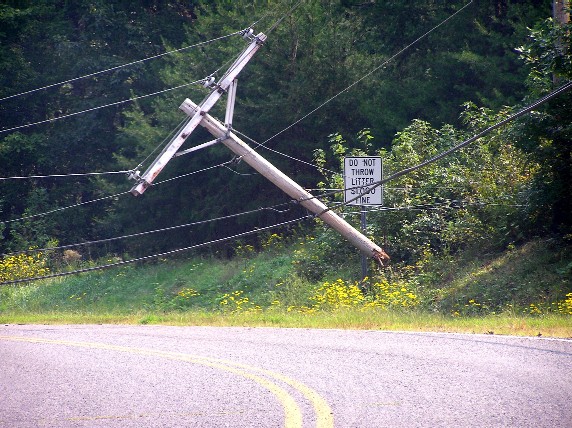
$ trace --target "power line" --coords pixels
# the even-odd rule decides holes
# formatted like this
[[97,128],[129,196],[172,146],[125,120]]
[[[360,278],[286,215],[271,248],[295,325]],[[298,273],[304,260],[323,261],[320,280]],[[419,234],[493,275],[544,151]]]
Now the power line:
[[[0,221],[0,224],[6,224],[30,219],[35,218],[46,216],[51,214],[80,206],[115,198],[129,194],[131,193],[128,191],[107,196],[71,205],[64,207],[62,207],[45,212],[21,217],[15,219]],[[174,177],[169,179],[154,183],[154,185],[158,185],[164,183],[176,180],[185,177],[210,170],[219,167],[224,166],[232,161],[225,162],[188,173]]]
[[[473,136],[459,144],[433,157],[411,167],[407,168],[395,173],[384,179],[374,182],[365,194],[386,183],[407,174],[424,167],[441,159],[456,151],[460,150],[496,129],[530,112],[536,108],[572,88],[572,81],[569,81],[560,87],[506,118],[490,126]],[[341,204],[347,205],[363,196],[359,195]],[[334,194],[339,192],[331,192]],[[323,212],[330,210],[329,208]]]
[[[429,159],[418,164],[395,173],[384,179],[372,183],[367,192],[365,192],[335,207],[336,208],[343,206],[348,205],[374,189],[383,185],[402,176],[424,167],[441,159],[456,151],[461,149],[472,143],[496,129],[526,114],[555,97],[571,89],[572,89],[572,81],[569,81],[550,93],[542,97],[524,108],[504,119],[490,126],[461,143]],[[363,185],[344,189],[335,189],[328,193],[322,194],[321,197],[331,196],[337,194],[342,193],[347,190],[362,188]],[[334,208],[328,208],[318,215],[330,210]],[[306,199],[312,199],[317,197],[308,198]],[[339,174],[338,171],[333,173]],[[258,146],[267,143],[265,142]]]
[[339,92],[325,101],[317,107],[291,124],[256,146],[255,149],[262,145],[263,146],[267,144],[267,143],[307,118],[342,94],[346,92],[371,75],[381,68],[385,66],[394,59],[426,37],[460,13],[474,2],[471,0],[468,3],[422,35],[396,53],[388,59]]
[[[255,148],[265,144],[279,135],[297,124],[324,106],[343,93],[347,91],[383,66],[414,45],[451,19],[471,4],[474,0],[470,0],[467,4],[421,36],[365,75],[344,89],[298,120],[263,142],[258,144]],[[205,78],[196,81],[181,85],[161,91],[108,104],[61,116],[54,118],[18,126],[0,131],[2,133],[50,122],[108,107],[134,101],[143,98],[157,95],[166,92],[174,90],[200,82],[204,82]],[[100,71],[76,78],[57,83],[23,93],[14,95],[0,99],[1,102],[6,99],[52,87],[110,71],[170,54],[194,47],[209,43],[238,34],[245,34],[245,30],[241,30],[233,33],[183,48],[167,52],[123,65]],[[275,22],[268,32],[272,31],[280,24],[282,20],[291,15],[296,8],[301,4],[300,0],[283,16]],[[275,152],[281,155],[306,164],[313,165],[309,163],[279,152]]]
[[[435,203],[436,202],[431,203],[411,205],[390,206],[372,207],[368,207],[367,212],[401,211],[434,211],[446,209],[464,209],[468,207],[486,207],[491,206],[506,207],[523,208],[529,206],[525,204],[512,204],[488,202],[484,200],[479,201],[479,200],[472,201],[468,200],[452,200],[447,202]],[[361,213],[361,208],[360,211],[346,212],[342,213],[345,215],[357,215]],[[338,208],[343,206],[343,203],[339,203],[333,208]]]
[[287,212],[290,208],[283,210],[279,210],[278,207],[290,205],[294,202],[290,202],[279,204],[267,207],[261,207],[257,209],[247,211],[209,219],[163,228],[115,237],[77,243],[53,247],[37,248],[26,250],[2,254],[0,257],[7,257],[22,254],[38,253],[66,249],[73,248],[110,242],[143,236],[156,233],[170,231],[215,222],[252,214],[263,211],[271,210],[283,213]]
[[[341,91],[321,104],[317,107],[299,119],[264,141],[260,143],[241,132],[234,130],[233,131],[249,140],[256,145],[254,149],[262,146],[267,150],[300,163],[308,165],[317,169],[321,172],[325,171],[331,173],[340,174],[338,172],[321,167],[270,148],[266,146],[267,143],[278,136],[302,121],[342,94],[346,92],[375,72],[386,65],[407,50],[413,46],[460,13],[466,8],[474,2],[471,0],[468,3],[412,42],[403,48],[381,64]],[[299,1],[288,14],[290,14],[300,3]],[[278,24],[284,17],[277,21]]]
[[266,34],[268,34],[272,32],[283,20],[291,15],[297,7],[301,4],[302,0],[299,0],[289,11],[275,22],[266,32]]
[[233,129],[233,132],[244,137],[245,138],[255,144],[257,144],[256,148],[261,146],[265,149],[269,151],[297,162],[311,166],[317,169],[321,172],[329,172],[334,174],[338,174],[338,172],[324,168],[303,160],[294,157],[290,155],[286,154],[274,149],[272,149],[258,142],[252,138],[243,133]]
[[[18,179],[38,179],[58,177],[67,177],[92,176],[114,174],[124,174],[133,172],[133,170],[119,170],[121,171],[104,172],[82,173],[59,174],[41,175],[24,176],[0,177],[0,181]],[[187,117],[179,124],[178,128],[174,130],[156,147],[135,169],[139,168],[142,164],[148,160],[150,156],[157,151],[160,146],[164,144],[167,139],[172,136],[174,132],[181,128],[188,119]],[[122,103],[135,100],[153,95],[153,94],[143,96],[134,98],[118,102],[118,103]],[[91,111],[109,106],[108,105],[97,107],[83,112]],[[64,117],[68,117],[83,113],[81,112],[77,112]],[[22,125],[25,126],[31,126],[34,124]],[[65,118],[62,116],[56,119]],[[185,86],[192,84],[185,84]],[[37,123],[43,123],[42,121]],[[0,131],[0,133],[5,131]]]
[[0,97],[0,102],[10,99],[33,93],[57,86],[59,86],[79,80],[105,73],[136,64],[141,63],[167,55],[169,55],[189,49],[208,44],[239,34],[245,30],[241,30],[230,34],[222,36],[181,48],[169,51],[146,58],[110,68],[88,74],[56,83],[47,85],[42,87],[1,98]]
[[4,177],[0,177],[0,181],[12,180],[27,179],[33,179],[56,178],[74,177],[93,176],[97,176],[119,174],[124,174],[130,172],[129,170],[125,170],[121,171],[98,172],[82,173],[57,174],[45,175],[20,176]]
[[135,97],[124,100],[111,103],[64,115],[53,118],[17,126],[15,127],[0,130],[0,134],[41,124],[54,122],[63,119],[105,108],[132,102],[141,99],[154,96],[171,91],[175,90],[205,81],[205,78],[159,91],[153,93]]
[[164,145],[166,141],[170,138],[170,142],[172,142],[175,134],[179,132],[190,120],[190,117],[186,117],[180,122],[178,126],[169,133],[151,152],[146,156],[144,160],[139,163],[137,167],[133,168],[135,170],[143,165],[160,147]]
[[40,280],[45,279],[60,277],[101,270],[162,257],[207,246],[213,245],[266,231],[291,224],[298,223],[304,220],[314,218],[314,215],[306,215],[306,216],[265,227],[259,227],[249,231],[233,235],[228,237],[217,239],[203,243],[161,253],[128,260],[121,261],[104,265],[80,269],[72,271],[58,273],[15,280],[0,282],[0,285],[6,285]]
[[95,199],[79,203],[64,207],[57,208],[46,212],[25,216],[14,219],[8,220],[0,221],[0,224],[6,224],[46,216],[54,213],[63,211],[68,209],[101,201],[120,197],[129,193],[128,191]]
[[156,182],[152,184],[154,186],[165,183],[169,182],[182,178],[199,173],[211,170],[220,167],[222,167],[229,164],[233,162],[232,160],[228,160],[230,161],[223,162],[213,166],[207,167],[188,173],[184,174],[168,179]]
[[[47,119],[10,128],[0,130],[0,134],[41,124],[54,122],[59,120],[94,111],[105,108],[132,102],[141,99],[158,95],[195,84],[205,82],[208,78],[203,78],[198,80],[173,87],[145,95],[133,97],[128,99],[107,104],[68,114],[49,119]],[[225,65],[230,61],[228,61],[208,76],[212,76],[215,74]],[[233,34],[243,33],[243,31],[241,31]]]

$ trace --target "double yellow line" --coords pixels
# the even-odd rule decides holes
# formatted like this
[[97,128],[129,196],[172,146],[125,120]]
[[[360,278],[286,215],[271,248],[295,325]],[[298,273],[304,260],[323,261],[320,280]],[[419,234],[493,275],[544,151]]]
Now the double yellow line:
[[229,372],[253,381],[269,391],[276,397],[283,407],[285,416],[284,421],[284,428],[298,428],[303,427],[303,420],[302,413],[295,399],[281,386],[275,382],[278,381],[288,385],[299,392],[312,404],[316,417],[315,428],[333,428],[334,426],[332,410],[326,401],[316,391],[300,382],[276,372],[226,360],[166,351],[141,348],[137,348],[94,342],[82,342],[46,339],[34,337],[0,335],[0,340],[20,342],[50,344],[96,349],[108,350],[133,354],[157,357],[186,362],[210,367]]

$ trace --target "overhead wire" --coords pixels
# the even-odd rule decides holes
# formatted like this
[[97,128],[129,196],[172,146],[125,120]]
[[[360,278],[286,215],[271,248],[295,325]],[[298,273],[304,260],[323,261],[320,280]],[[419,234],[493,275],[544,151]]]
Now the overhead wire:
[[119,174],[125,174],[131,171],[127,170],[121,170],[119,171],[96,172],[84,173],[74,173],[62,174],[40,175],[22,176],[0,177],[0,181],[14,180],[33,179],[56,178],[76,177],[93,176],[97,176]]
[[[243,133],[233,129],[233,132],[246,138],[255,144],[254,150],[262,147],[272,152],[295,161],[311,166],[322,172],[327,172],[339,174],[338,172],[321,167],[271,148],[267,146],[267,143],[302,121],[329,103],[342,94],[348,91],[352,88],[403,53],[460,13],[474,2],[471,0],[469,2],[432,28],[407,45],[392,56],[338,93],[328,99],[311,111],[261,143],[254,140]],[[292,13],[294,9],[298,7],[301,2],[300,1],[289,11],[288,15]],[[284,16],[273,25],[272,30],[276,27],[276,25],[284,19]]]
[[[0,133],[20,128],[53,121],[106,107],[123,103],[135,101],[142,98],[148,97],[195,84],[199,82],[203,82],[207,79],[204,78],[196,81],[153,93],[105,105],[67,115],[61,116],[57,118],[38,122],[4,130],[0,130]],[[130,192],[123,192],[117,194],[64,207],[59,208],[45,212],[26,216],[10,220],[0,221],[0,224],[4,224],[41,217],[68,209],[100,201],[125,195]],[[218,167],[225,166],[233,161],[228,161],[216,165],[168,179],[154,183],[156,185],[168,182],[201,172],[207,171]],[[140,167],[166,140],[176,132],[176,129],[158,145],[136,168]],[[179,129],[190,119],[186,117],[179,125]],[[218,68],[213,74],[219,71],[225,64]],[[127,173],[133,172],[133,170],[121,171]],[[240,34],[243,30],[232,34]],[[225,63],[232,61],[232,59]]]
[[167,179],[161,181],[155,182],[151,185],[155,186],[183,178],[188,176],[207,171],[217,168],[222,167],[231,163],[232,163],[232,159],[224,162],[197,170],[192,172],[179,175],[178,176]]
[[[296,8],[301,4],[302,0],[299,0],[287,13],[280,18],[267,30],[266,35],[273,31],[279,24],[282,20],[291,15]],[[248,46],[234,58],[234,62],[228,69],[220,79],[219,81],[223,80],[239,65],[238,60],[242,55],[248,48]],[[248,35],[248,31],[258,22],[265,18],[268,14],[268,13],[258,20],[246,29],[242,30],[237,34],[242,34],[246,39],[250,38]],[[257,38],[255,35],[252,39],[253,40]],[[228,64],[232,59],[227,62]]]
[[[225,78],[233,69],[237,67],[238,58],[241,56],[248,47],[245,47],[242,51],[233,58],[231,58],[221,65],[218,69],[213,72],[207,77],[201,80],[203,82],[208,82],[209,78],[215,76],[222,68],[227,66],[231,62],[233,63],[219,80],[219,82]],[[178,136],[178,132],[185,127],[187,123],[191,121],[192,117],[185,117],[178,127],[169,135],[172,136],[169,144],[165,145],[166,147],[175,140]],[[147,161],[150,156],[161,147],[166,139],[156,147],[135,169],[139,168],[143,163]],[[198,105],[199,110],[201,107],[208,97],[207,97]],[[240,34],[245,34],[246,30],[241,30],[243,31],[237,32]],[[218,89],[214,87],[213,91]],[[262,18],[256,22],[260,21]]]
[[[529,206],[525,204],[514,204],[504,203],[488,202],[484,200],[469,200],[455,199],[444,202],[433,202],[422,204],[412,204],[388,206],[377,206],[365,207],[367,212],[400,211],[406,211],[410,210],[421,211],[425,211],[449,209],[464,209],[468,207],[482,207],[489,206],[510,207],[521,208]],[[362,207],[355,207],[360,209],[352,212],[344,212],[343,215],[349,215],[360,214]],[[338,203],[335,208],[343,207],[343,203]]]
[[[474,2],[471,0],[468,3],[439,23],[400,50],[388,59],[339,92],[325,101],[317,107],[305,115],[261,143],[257,142],[243,133],[232,130],[236,133],[246,138],[255,144],[254,150],[262,146],[266,149],[280,155],[291,159],[301,163],[309,165],[319,170],[334,173],[334,171],[323,168],[302,160],[270,148],[266,146],[267,143],[302,121],[317,111],[342,94],[348,91],[362,81],[378,70],[386,65],[407,50],[429,35],[437,29],[452,19]],[[272,26],[271,30],[274,30],[279,23],[287,16],[285,15]],[[301,2],[300,0],[286,15],[290,15]],[[319,199],[314,196],[313,199]]]
[[[550,93],[542,97],[515,113],[484,129],[471,137],[447,150],[444,151],[424,161],[410,167],[397,172],[381,180],[373,182],[368,187],[368,191],[363,193],[368,193],[386,183],[424,167],[437,161],[465,147],[486,135],[496,129],[524,115],[529,113],[541,105],[569,90],[572,89],[572,81],[569,81]],[[348,205],[364,195],[359,195],[347,201],[342,205]],[[328,208],[321,213],[328,211]],[[339,192],[331,192],[334,193],[341,193]]]
[[[540,98],[517,112],[494,124],[488,127],[459,144],[433,157],[413,166],[397,172],[381,180],[368,184],[369,190],[335,207],[348,205],[357,200],[362,196],[383,185],[402,176],[424,167],[441,159],[456,151],[460,150],[498,128],[530,112],[545,103],[572,88],[572,81],[569,81],[550,93]],[[361,189],[365,186],[357,186],[343,189],[335,189],[319,196],[322,197],[331,196],[348,190],[357,189]],[[313,197],[300,200],[300,202],[311,199],[318,199],[314,195]],[[279,152],[275,151],[277,153],[299,161],[298,159],[283,154]],[[332,209],[328,208],[321,212],[318,216]],[[329,171],[338,174],[340,173],[336,171]],[[314,167],[319,169],[320,167],[314,165]],[[301,162],[310,164],[302,160]]]
[[[44,212],[20,217],[15,219],[5,220],[0,221],[0,224],[5,224],[42,217],[69,209],[105,200],[117,198],[129,194],[129,191],[119,193],[95,199],[78,203],[63,207],[58,208]],[[208,167],[161,181],[153,183],[154,186],[179,179],[185,177],[220,167],[233,162],[231,161],[227,161],[222,163]]]
[[299,7],[299,6],[302,2],[302,0],[299,0],[290,10],[276,21],[273,24],[266,32],[267,35],[274,31],[282,21],[293,13],[295,9]]
[[[281,131],[272,136],[268,139],[261,143],[254,143],[259,145],[255,147],[263,146],[271,140],[297,124],[324,106],[343,93],[347,91],[359,83],[373,73],[379,69],[384,66],[390,61],[425,37],[459,13],[474,2],[472,0],[464,6],[439,24],[430,30],[410,44],[408,45],[396,54],[374,69],[341,91],[337,94],[327,100],[319,106]],[[197,246],[192,246],[194,247],[189,247],[153,256],[149,256],[142,258],[124,262],[120,262],[112,264],[106,266],[113,266],[147,259],[153,257],[158,257],[175,252],[181,251],[192,248],[194,248]],[[376,187],[382,184],[382,182],[386,182],[390,179],[397,178],[395,174],[394,175],[385,180],[381,180],[380,182],[376,183]],[[271,31],[286,17],[282,17],[269,31]],[[308,164],[313,165],[309,163],[283,154],[279,152],[277,153]],[[91,270],[100,269],[98,268],[90,268],[86,270],[82,270],[82,272]],[[456,149],[460,148],[469,143],[470,142],[465,142]],[[300,0],[291,11],[290,14],[301,2]],[[451,150],[442,154],[442,157],[453,151]],[[28,279],[28,281],[33,280],[40,279],[44,279],[43,278],[34,278]],[[423,166],[428,163],[426,162],[419,164]],[[225,239],[233,238],[240,235],[236,235]],[[173,179],[169,179],[162,182],[169,181]],[[264,230],[262,229],[257,229],[257,231]],[[480,138],[480,135],[474,139]],[[27,280],[19,281],[17,282],[22,282]],[[206,244],[198,244],[201,245],[207,245]],[[1,133],[6,131],[0,131]],[[215,240],[210,242],[216,242]],[[54,276],[60,276],[59,274]],[[50,277],[55,277],[53,276],[47,276]],[[214,168],[212,167],[207,169]],[[521,115],[525,113],[521,113]]]
[[348,91],[374,73],[385,66],[390,62],[439,28],[459,14],[472,4],[474,0],[470,0],[469,2],[448,17],[400,50],[382,63],[336,94],[325,101],[305,115],[256,146],[254,149],[258,148],[259,146],[263,146],[275,138],[293,127],[307,118],[344,93]]
[[[141,99],[162,94],[171,91],[175,90],[205,81],[206,77],[198,80],[180,85],[160,91],[115,102],[95,107],[45,120],[38,121],[0,130],[0,134],[26,128],[67,118],[101,109],[132,102]],[[189,48],[207,44],[209,41],[171,51],[142,60],[93,73],[73,79],[47,86],[23,93],[21,95],[30,93],[71,82],[77,80],[103,73],[140,62],[181,51]],[[225,36],[213,39],[210,42],[233,36],[239,34],[243,34],[245,30],[241,30]],[[209,75],[214,76],[218,71],[233,59],[226,62],[220,67]],[[18,95],[1,98],[0,102],[4,100]]]
[[[268,229],[282,226],[308,218],[313,217],[308,215],[297,219],[262,228],[258,227],[255,230],[212,241],[205,243],[163,253],[97,267],[88,268],[75,271],[26,279],[24,282],[46,278],[51,278],[75,273],[86,272],[145,260],[172,254],[178,252],[213,244],[248,235],[252,233],[259,233]],[[36,125],[50,122],[97,110],[103,108],[118,105],[184,87],[205,80],[204,78],[200,80],[151,94],[135,97],[129,99],[100,106],[50,119],[1,130],[0,133],[3,133]],[[180,51],[184,49],[179,49],[174,51],[137,61],[121,66],[111,68],[54,84],[2,98],[0,98],[0,102],[5,100],[32,93],[85,78],[93,76],[129,65],[131,65],[171,53]],[[130,192],[123,192],[118,194],[112,195],[94,200],[84,202],[38,214],[30,215],[0,223],[7,223],[19,220],[30,219],[35,218],[64,210],[70,208],[116,197],[129,193]],[[159,184],[171,181],[178,178],[214,168],[220,166],[226,166],[227,162],[222,164],[217,165],[177,177],[155,183]],[[275,23],[267,32],[273,31],[276,26],[297,7],[302,2],[300,0],[289,12]],[[59,175],[57,176],[102,175],[102,173],[85,173],[83,174],[74,174]],[[16,281],[2,282],[1,285],[17,283],[23,281],[17,280]],[[228,218],[243,214],[245,213],[228,216],[223,217]],[[157,148],[142,162],[146,161]],[[37,175],[36,178],[44,178],[46,177]],[[204,222],[196,222],[193,224],[200,224]],[[121,171],[122,174],[130,171]],[[176,227],[166,229],[162,230],[170,230]],[[193,46],[201,45],[205,43],[201,43]],[[278,207],[276,206],[269,208],[272,209]],[[121,239],[119,237],[111,239]]]
[[177,127],[170,132],[150,153],[146,156],[144,160],[139,163],[137,167],[134,168],[134,170],[141,167],[159,148],[163,146],[168,139],[173,140],[173,136],[177,133],[187,124],[190,119],[189,117],[186,117],[179,123]]
[[[458,10],[425,33],[403,48],[387,60],[369,72],[335,95],[327,100],[307,114],[261,143],[254,143],[258,145],[255,148],[255,149],[261,146],[265,146],[268,142],[305,119],[312,114],[343,93],[347,91],[384,66],[389,62],[424,38],[443,25],[473,3],[473,0],[470,0],[468,3]],[[223,163],[212,167],[206,168],[202,170],[180,176],[160,182],[154,184],[158,184],[170,181],[199,172],[225,165],[227,163]],[[309,163],[284,154],[276,151],[278,154],[289,157],[294,160],[313,165]],[[287,14],[291,14],[293,11],[301,2],[300,0]],[[390,180],[386,179],[370,189],[372,189]],[[273,31],[276,26],[284,17],[276,22],[271,29]],[[40,215],[36,215],[32,216],[27,216],[20,219],[36,217]],[[358,199],[358,196],[348,203]],[[445,156],[450,153],[449,151],[442,156]],[[51,212],[59,211],[60,209],[54,210]],[[79,203],[73,206],[81,205]],[[17,220],[9,220],[13,222]],[[392,176],[392,177],[397,178],[397,176]],[[121,195],[126,193],[122,193]]]
[[105,243],[127,239],[163,232],[181,229],[199,225],[207,224],[219,221],[231,219],[264,211],[270,210],[282,213],[287,212],[290,208],[281,211],[277,208],[287,206],[291,207],[293,202],[288,202],[242,212],[218,217],[214,218],[187,223],[163,228],[108,238],[58,246],[41,248],[37,248],[1,254],[0,257],[7,257],[24,254],[48,252],[65,249],[74,248]]
[[91,77],[137,64],[161,57],[208,44],[239,34],[242,30],[218,37],[181,48],[172,50],[149,57],[106,69],[91,73],[81,76],[56,83],[47,85],[31,90],[0,98],[0,102],[10,99],[33,93],[54,87],[59,86],[86,78]]
[[4,220],[0,221],[0,224],[4,224],[13,223],[25,220],[42,217],[69,209],[85,205],[110,199],[117,198],[130,193],[127,191],[123,192],[83,202],[78,203],[71,205],[50,210],[45,212],[29,215],[24,216],[14,219]]
[[313,218],[310,214],[291,220],[269,226],[262,227],[258,227],[249,231],[222,238],[217,239],[202,243],[157,254],[150,255],[132,259],[120,261],[103,265],[79,269],[71,271],[57,273],[14,280],[0,282],[0,285],[7,285],[34,281],[53,278],[60,277],[101,270],[149,260],[172,255],[175,254],[221,243],[251,235],[261,233],[273,229],[289,225]]
[[258,145],[255,147],[259,147],[261,146],[265,149],[269,151],[297,162],[311,166],[317,169],[321,172],[328,172],[337,174],[338,172],[322,167],[316,165],[287,154],[281,152],[275,149],[273,149],[267,146],[264,146],[252,138],[242,132],[233,129],[234,133],[241,136],[245,138],[251,142]]
[[42,124],[49,123],[94,111],[101,109],[136,101],[141,99],[158,95],[202,82],[206,79],[203,78],[198,80],[173,87],[145,95],[138,96],[123,100],[106,104],[75,112],[52,118],[17,126],[10,128],[0,130],[0,134],[16,130],[30,127]]

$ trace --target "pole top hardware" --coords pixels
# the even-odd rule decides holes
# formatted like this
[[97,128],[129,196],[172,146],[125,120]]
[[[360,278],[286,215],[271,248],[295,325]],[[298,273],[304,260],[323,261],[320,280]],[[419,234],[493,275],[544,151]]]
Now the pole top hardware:
[[216,79],[215,79],[214,75],[211,75],[204,79],[203,86],[206,88],[210,88],[214,86],[215,82]]
[[254,30],[252,27],[248,27],[239,33],[244,39],[249,41],[254,42],[258,45],[262,45],[266,39],[266,35],[264,33],[260,33],[256,35],[254,35]]
[[[241,71],[261,46],[267,37],[264,33],[260,33],[254,36],[248,45],[236,59],[218,83],[216,81],[214,73],[207,77],[203,82],[203,86],[211,89],[210,93],[203,101],[199,110],[194,112],[190,120],[179,131],[163,149],[153,162],[141,176],[137,183],[130,191],[135,196],[139,196],[149,187],[169,161],[175,156],[179,149],[192,132],[202,123],[208,112],[222,95],[226,92],[231,85],[237,87],[233,83]],[[186,153],[212,145],[208,142],[183,152]],[[232,126],[232,115],[228,115],[227,123]],[[248,37],[252,37],[248,28],[245,33]]]
[[139,182],[141,179],[140,171],[138,170],[131,170],[127,172],[127,178],[134,181]]
[[240,32],[240,33],[244,39],[248,40],[252,40],[253,38],[254,30],[250,27],[248,27]]

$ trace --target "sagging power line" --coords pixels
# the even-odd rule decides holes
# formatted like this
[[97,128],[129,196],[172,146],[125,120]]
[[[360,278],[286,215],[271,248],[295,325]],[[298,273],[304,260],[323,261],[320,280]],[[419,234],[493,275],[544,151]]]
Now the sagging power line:
[[210,246],[248,236],[265,232],[274,229],[302,222],[313,218],[313,216],[307,215],[306,216],[265,227],[258,227],[252,230],[223,238],[217,239],[202,243],[157,254],[150,255],[128,260],[124,260],[104,265],[51,274],[8,281],[0,282],[0,286],[34,281],[53,278],[61,277],[102,270],[155,259],[208,246]]
[[[519,118],[524,115],[529,113],[541,105],[558,96],[572,89],[572,81],[569,81],[550,93],[540,98],[517,112],[498,122],[490,126],[459,144],[433,157],[413,166],[406,168],[372,184],[361,194],[341,204],[343,206],[348,205],[362,196],[383,185],[400,177],[429,165],[467,146],[493,131]],[[340,192],[336,191],[330,194],[335,194]]]
[[292,206],[292,202],[288,202],[267,207],[263,207],[256,209],[214,218],[210,219],[202,220],[174,226],[130,234],[115,237],[84,242],[52,247],[38,248],[2,254],[0,257],[8,257],[23,254],[39,253],[67,249],[112,242],[127,239],[144,236],[152,234],[171,231],[221,221],[270,210],[284,213],[290,209],[278,210],[279,207]]
[[213,43],[217,41],[225,39],[241,33],[244,30],[240,30],[223,36],[218,37],[181,48],[172,50],[149,57],[124,64],[84,75],[59,82],[47,85],[34,89],[22,92],[1,98],[0,97],[0,102],[10,99],[19,97],[66,84],[102,74],[137,64],[142,63],[168,55]]

